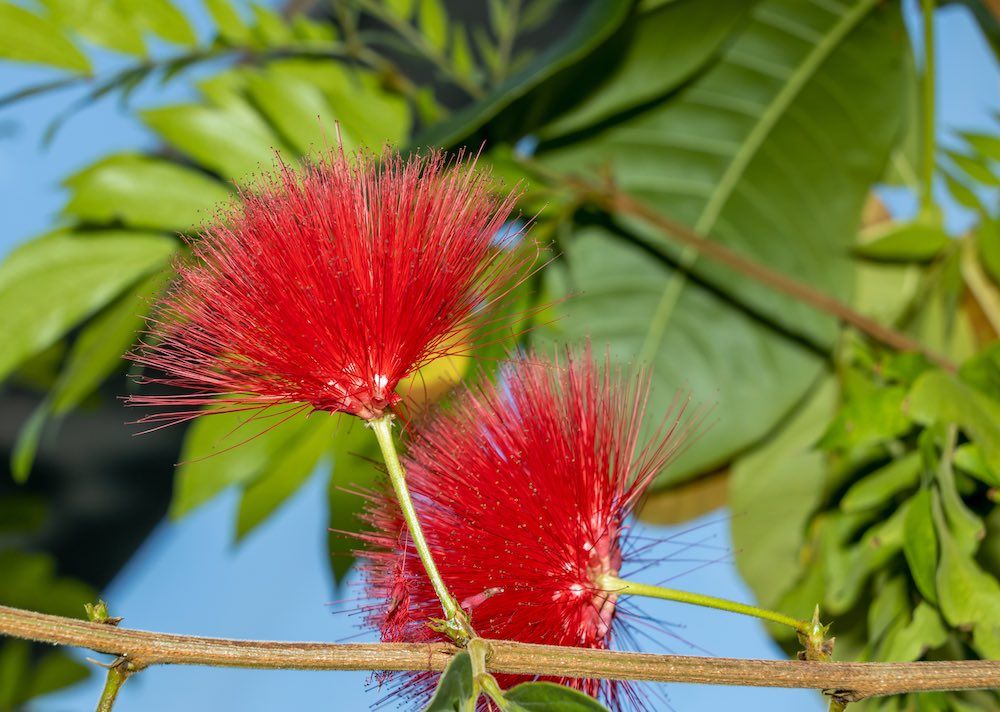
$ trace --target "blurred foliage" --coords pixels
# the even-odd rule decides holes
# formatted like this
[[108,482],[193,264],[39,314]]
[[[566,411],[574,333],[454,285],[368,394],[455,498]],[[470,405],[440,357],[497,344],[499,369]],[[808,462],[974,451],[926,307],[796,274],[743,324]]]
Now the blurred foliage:
[[[184,257],[177,235],[192,237],[234,189],[274,166],[274,154],[295,162],[341,138],[346,147],[469,146],[506,183],[524,182],[522,208],[554,257],[506,308],[519,311],[552,301],[520,339],[542,343],[591,339],[624,361],[649,363],[655,383],[650,412],[662,412],[679,386],[716,403],[717,421],[657,483],[664,492],[712,472],[716,483],[727,476],[738,567],[762,603],[807,617],[817,601],[833,621],[839,659],[895,660],[1000,656],[1000,510],[996,506],[1000,483],[1000,221],[996,211],[1000,133],[961,133],[931,157],[920,154],[919,76],[898,2],[877,0],[670,0],[563,2],[556,0],[494,0],[474,4],[429,0],[358,0],[290,4],[286,13],[266,5],[204,0],[211,27],[200,31],[170,1],[44,0],[30,7],[0,1],[0,58],[52,66],[53,79],[0,96],[0,107],[43,93],[76,88],[81,97],[54,119],[53,131],[80,107],[114,94],[129,102],[138,87],[187,78],[198,92],[188,103],[136,108],[135,115],[162,140],[162,151],[110,155],[69,177],[61,229],[14,250],[0,266],[0,377],[46,394],[24,429],[11,466],[16,479],[28,478],[39,438],[65,415],[94,401],[97,387],[116,374],[152,300],[170,280],[169,259]],[[374,440],[348,419],[289,411],[255,423],[229,415],[200,420],[186,431],[170,513],[179,518],[231,486],[242,491],[234,537],[248,536],[322,464],[329,474],[330,527],[336,531],[357,527],[358,491],[376,478]],[[842,300],[963,365],[955,375],[916,355],[889,353],[800,302],[684,249],[634,217],[595,208],[565,178],[572,173],[612,184],[669,218]],[[932,159],[940,187],[977,217],[976,227],[960,237],[945,232],[940,209],[928,204],[912,221],[860,220],[874,185],[881,182],[916,189],[920,168]],[[73,679],[71,668],[14,643],[0,650],[0,708]],[[464,362],[418,376],[411,387],[432,401],[473,370]],[[998,702],[987,695],[923,695],[920,710],[989,709]],[[349,539],[331,534],[333,576],[341,581],[353,564]],[[998,24],[987,3],[968,2],[987,37],[996,42]],[[503,346],[474,344],[479,364],[488,369]],[[915,709],[913,699],[870,703],[872,708]],[[105,73],[95,46],[121,60]],[[42,592],[16,600],[44,609]],[[32,516],[30,508],[9,506],[13,518]],[[74,614],[93,593],[80,590]]]

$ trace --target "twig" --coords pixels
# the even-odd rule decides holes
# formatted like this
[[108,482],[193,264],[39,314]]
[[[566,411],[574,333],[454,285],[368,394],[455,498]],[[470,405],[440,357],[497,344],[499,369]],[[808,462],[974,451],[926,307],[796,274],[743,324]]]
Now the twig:
[[[655,227],[675,242],[691,248],[698,253],[776,291],[786,294],[862,331],[872,338],[899,351],[917,351],[947,371],[955,372],[958,368],[948,357],[933,350],[918,341],[859,312],[835,297],[739,253],[719,242],[708,239],[689,227],[669,219],[638,201],[611,184],[597,184],[576,177],[559,175],[555,180],[577,193],[581,200],[592,203],[612,212],[636,216]],[[527,162],[530,168],[554,178],[549,171],[534,162]]]
[[[970,661],[898,663],[851,663],[796,661],[752,660],[630,653],[489,640],[488,668],[491,672],[583,678],[620,679],[764,687],[815,689],[832,692],[851,702],[869,697],[914,692],[1000,688],[1000,661]],[[75,646],[124,657],[139,668],[164,663],[264,669],[353,670],[442,670],[458,649],[446,643],[335,644],[231,640],[176,635],[117,628],[101,624],[0,606],[0,634],[45,643]]]

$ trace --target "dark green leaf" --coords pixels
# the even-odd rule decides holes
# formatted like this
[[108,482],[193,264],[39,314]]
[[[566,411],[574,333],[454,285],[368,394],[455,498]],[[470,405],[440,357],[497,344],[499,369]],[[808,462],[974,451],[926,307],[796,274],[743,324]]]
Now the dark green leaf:
[[0,7],[0,57],[20,61],[41,63],[74,71],[88,73],[91,69],[89,60],[65,35],[56,24],[10,2],[1,2]]
[[865,241],[855,247],[855,252],[864,257],[881,260],[916,261],[932,259],[953,242],[942,226],[917,221],[903,224],[889,223],[882,225],[876,230],[866,232],[863,237]]
[[39,495],[17,492],[0,496],[0,536],[14,534],[30,534],[38,531],[44,523],[46,518],[46,503]]
[[596,0],[587,4],[574,25],[565,36],[553,44],[527,67],[512,75],[483,99],[456,113],[448,120],[431,127],[414,142],[417,146],[436,145],[451,145],[469,136],[481,128],[502,110],[557,72],[571,65],[586,55],[615,31],[629,13],[629,3],[612,0]]
[[166,269],[143,280],[91,321],[81,332],[73,344],[59,377],[50,394],[52,413],[58,415],[71,410],[100,385],[106,377],[123,363],[123,356],[136,339],[145,322],[145,316],[157,294],[162,290],[172,273]]
[[977,243],[981,260],[987,271],[995,283],[1000,284],[1000,221],[993,219],[987,219],[980,224],[977,234]]
[[317,413],[299,431],[292,440],[287,441],[278,456],[271,460],[245,489],[241,498],[236,525],[236,538],[241,539],[267,518],[301,486],[314,471],[321,457],[328,451],[331,438],[334,432],[334,420],[325,413]]
[[546,139],[570,133],[598,123],[618,113],[663,96],[689,77],[713,57],[755,4],[746,0],[719,0],[709,3],[698,0],[678,0],[634,16],[603,46],[569,72],[576,80],[567,79],[578,95],[584,88],[587,93],[579,102],[540,130],[539,135]]
[[813,449],[813,445],[828,423],[836,404],[836,389],[831,380],[826,380],[803,405],[794,418],[771,439],[737,460],[732,468],[729,485],[732,536],[737,567],[763,605],[772,605],[797,579],[802,566],[800,551],[804,541],[807,522],[822,498],[825,468],[823,455]]
[[331,452],[333,456],[333,470],[329,481],[328,502],[329,543],[334,580],[341,584],[354,563],[354,552],[358,547],[358,541],[346,533],[358,530],[362,524],[359,517],[366,502],[359,492],[373,487],[379,474],[378,467],[371,461],[381,461],[376,439],[356,418],[344,416],[339,421]]
[[[555,170],[594,174],[608,168],[617,186],[672,218],[819,289],[847,299],[854,269],[846,258],[869,186],[882,173],[884,155],[897,139],[906,46],[898,8],[857,0],[837,16],[813,5],[766,2],[755,7],[753,18],[713,66],[671,100],[613,126],[584,143],[539,148],[539,159]],[[554,323],[559,338],[607,343],[620,360],[647,362],[655,367],[651,412],[663,412],[679,384],[718,402],[720,412],[741,414],[721,419],[691,447],[666,476],[677,480],[722,462],[762,437],[799,401],[824,368],[822,360],[802,339],[824,350],[833,346],[838,326],[809,307],[676,246],[643,222],[627,221],[634,236],[669,259],[691,265],[697,279],[667,264],[653,264],[648,253],[593,227],[578,233],[567,247],[568,279],[550,287],[556,296],[576,295],[558,308],[563,318]],[[808,27],[811,43],[775,27]],[[844,87],[839,99],[831,101],[830,86]],[[790,156],[821,155],[822,160],[798,161]],[[782,326],[772,330],[762,319]]]
[[903,550],[912,577],[923,597],[933,603],[937,603],[936,574],[938,563],[938,538],[935,532],[932,510],[932,492],[925,487],[911,499],[904,523],[904,533]]
[[20,483],[26,482],[29,476],[36,456],[39,443],[50,412],[48,401],[44,401],[37,406],[28,419],[21,427],[11,457],[11,473],[15,482]]
[[422,712],[474,712],[476,701],[476,696],[471,658],[468,652],[462,651],[454,656],[441,676],[433,696]]
[[330,417],[320,412],[310,417],[301,403],[275,407],[264,413],[244,412],[207,415],[196,419],[185,435],[170,513],[173,518],[181,517],[215,496],[229,486],[249,483],[269,472],[281,467],[293,448],[310,442],[304,433],[329,426]]
[[64,211],[87,222],[102,223],[123,222],[134,227],[189,231],[195,225],[212,217],[212,210],[229,199],[230,195],[224,184],[204,174],[172,162],[132,154],[118,154],[101,160],[67,179],[64,184],[73,192]]
[[29,679],[29,684],[25,694],[27,698],[38,697],[75,684],[88,678],[91,673],[91,668],[87,665],[70,657],[65,651],[55,651],[44,654],[36,663]]
[[549,682],[526,682],[518,685],[504,693],[504,697],[511,702],[530,712],[607,712],[607,708],[595,699],[577,690],[561,685]]
[[0,641],[0,709],[7,710],[14,710],[25,698],[24,689],[26,681],[30,677],[31,645],[28,641],[10,639]]
[[854,512],[886,505],[896,495],[916,485],[919,481],[922,462],[919,453],[912,452],[866,476],[851,487],[840,502],[841,509],[847,512]]
[[145,233],[111,231],[78,235],[61,233],[34,240],[13,251],[0,266],[0,332],[4,337],[4,348],[0,350],[0,381],[27,357],[51,345],[75,324],[112,300],[132,283],[163,265],[174,251],[177,243],[169,237]]

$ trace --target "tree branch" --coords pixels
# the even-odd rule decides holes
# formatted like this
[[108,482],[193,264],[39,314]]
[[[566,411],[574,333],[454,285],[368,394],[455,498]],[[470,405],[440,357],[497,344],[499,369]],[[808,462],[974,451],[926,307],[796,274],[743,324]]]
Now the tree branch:
[[858,329],[877,341],[900,351],[913,351],[921,353],[937,365],[954,373],[958,368],[948,357],[933,350],[918,341],[859,312],[835,297],[731,249],[722,243],[709,239],[690,228],[666,217],[620,190],[609,181],[600,184],[576,177],[559,174],[533,160],[521,159],[526,167],[576,193],[580,200],[593,204],[613,213],[632,215],[655,227],[674,242],[692,248],[699,254],[774,290],[788,295]]
[[[570,677],[827,690],[843,700],[854,701],[868,697],[913,692],[1000,688],[1000,661],[974,661],[897,663],[850,663],[735,659],[631,653],[488,640],[487,668],[490,672]],[[166,634],[119,628],[91,622],[0,606],[0,634],[39,642],[82,647],[128,660],[135,668],[161,664],[182,664],[265,669],[342,670],[418,670],[441,671],[458,648],[445,643],[334,644],[232,640]]]

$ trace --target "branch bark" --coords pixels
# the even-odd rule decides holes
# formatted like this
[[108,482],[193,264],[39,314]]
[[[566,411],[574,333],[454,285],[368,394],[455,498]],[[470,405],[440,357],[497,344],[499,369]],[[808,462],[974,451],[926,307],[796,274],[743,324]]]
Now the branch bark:
[[[487,668],[490,672],[586,678],[618,679],[825,690],[849,702],[875,696],[917,692],[1000,688],[1000,661],[973,661],[893,663],[854,663],[733,659],[632,653],[528,644],[509,641],[488,640]],[[441,671],[458,649],[446,643],[417,644],[399,643],[367,644],[340,644],[232,640],[147,632],[0,606],[0,634],[39,642],[79,647],[120,657],[138,668],[161,664],[181,664],[264,669]]]

